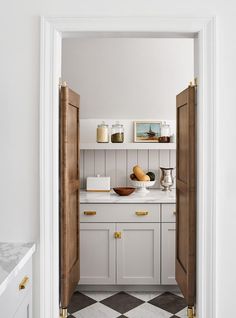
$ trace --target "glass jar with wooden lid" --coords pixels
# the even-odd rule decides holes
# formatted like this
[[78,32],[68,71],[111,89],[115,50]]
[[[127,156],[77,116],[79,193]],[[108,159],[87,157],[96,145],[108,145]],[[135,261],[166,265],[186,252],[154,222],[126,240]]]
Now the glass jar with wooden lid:
[[102,123],[97,126],[97,142],[100,143],[108,143],[109,141],[109,126],[103,121]]
[[116,122],[116,123],[112,125],[111,134],[111,142],[114,143],[123,143],[124,141],[124,129],[123,125],[118,122]]

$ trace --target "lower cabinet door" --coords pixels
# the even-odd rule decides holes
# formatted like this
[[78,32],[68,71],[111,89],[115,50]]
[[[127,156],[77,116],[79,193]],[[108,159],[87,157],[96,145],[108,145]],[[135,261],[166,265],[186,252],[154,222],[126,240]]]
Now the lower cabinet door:
[[80,280],[80,284],[116,284],[115,273],[115,240],[114,236],[115,228],[115,223],[80,223],[80,261],[81,259],[80,270],[81,276]]
[[116,231],[121,233],[120,238],[116,238],[117,246],[117,284],[160,284],[160,223],[118,223]]
[[32,291],[30,290],[24,299],[24,300],[21,304],[13,317],[14,318],[32,318]]
[[175,223],[162,223],[162,253],[161,260],[162,264],[161,269],[161,284],[166,285],[173,285],[177,284],[175,278],[175,241],[176,241],[175,237],[175,233],[176,227]]

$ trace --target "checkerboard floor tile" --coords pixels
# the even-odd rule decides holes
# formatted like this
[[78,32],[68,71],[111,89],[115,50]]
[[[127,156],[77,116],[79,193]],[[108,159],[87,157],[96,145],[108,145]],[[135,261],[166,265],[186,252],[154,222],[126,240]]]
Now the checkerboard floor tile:
[[76,291],[73,296],[68,310],[69,314],[69,318],[187,318],[187,310],[185,301],[181,295],[168,292],[163,293],[145,292],[80,292]]
[[184,298],[168,292],[166,292],[149,301],[149,303],[162,309],[172,313],[173,314],[175,314],[181,310],[186,307],[186,306]]

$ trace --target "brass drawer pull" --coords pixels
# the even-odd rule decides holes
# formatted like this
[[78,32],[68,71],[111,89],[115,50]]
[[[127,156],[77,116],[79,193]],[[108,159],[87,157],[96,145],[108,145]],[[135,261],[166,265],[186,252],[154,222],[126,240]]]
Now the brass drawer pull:
[[22,290],[26,288],[26,286],[29,282],[29,277],[27,276],[25,276],[19,285],[19,290]]
[[146,216],[150,213],[147,211],[137,211],[134,213],[138,216]]
[[96,211],[84,211],[84,215],[91,216],[96,215]]
[[115,232],[114,234],[114,238],[117,239],[121,239],[121,232]]

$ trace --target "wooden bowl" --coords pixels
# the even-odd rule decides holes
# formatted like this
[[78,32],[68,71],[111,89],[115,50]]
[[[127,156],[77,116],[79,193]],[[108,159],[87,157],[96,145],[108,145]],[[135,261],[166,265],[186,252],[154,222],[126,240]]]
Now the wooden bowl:
[[117,187],[115,188],[112,189],[119,195],[122,196],[127,196],[134,192],[135,190],[135,188],[133,187]]

